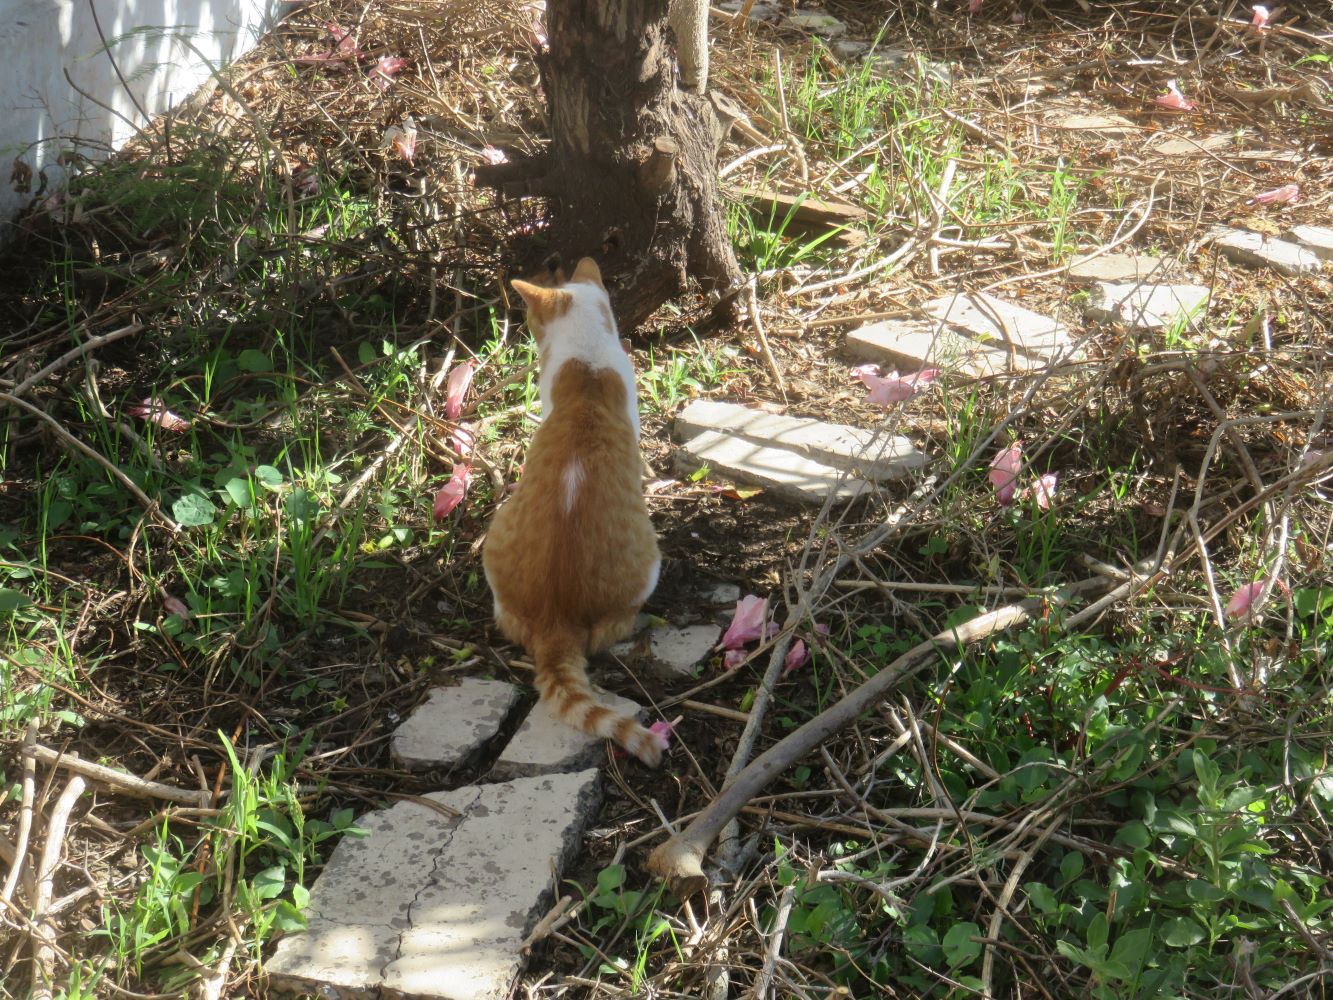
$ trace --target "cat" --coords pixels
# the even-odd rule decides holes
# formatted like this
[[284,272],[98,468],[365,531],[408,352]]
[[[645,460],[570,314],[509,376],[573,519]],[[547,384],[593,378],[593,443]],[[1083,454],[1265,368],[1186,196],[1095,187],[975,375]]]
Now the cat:
[[611,739],[649,766],[659,765],[667,739],[598,702],[586,675],[587,657],[628,636],[640,607],[656,587],[661,564],[657,538],[642,495],[639,416],[633,367],[619,336],[597,263],[584,257],[567,280],[557,270],[551,286],[516,279],[510,284],[523,299],[539,353],[539,395],[544,416],[527,454],[519,487],[495,514],[483,546],[483,564],[500,630],[532,654],[540,698],[561,720],[592,735]]

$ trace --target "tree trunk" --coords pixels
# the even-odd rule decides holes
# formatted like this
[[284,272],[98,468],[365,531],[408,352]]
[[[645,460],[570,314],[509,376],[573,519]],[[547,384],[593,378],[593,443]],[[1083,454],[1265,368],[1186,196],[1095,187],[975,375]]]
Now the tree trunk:
[[543,174],[528,190],[550,198],[552,246],[567,263],[587,254],[599,259],[621,329],[630,333],[664,302],[687,291],[692,278],[706,290],[726,291],[738,285],[741,276],[727,234],[718,191],[717,154],[726,130],[710,97],[678,90],[666,23],[668,0],[548,0],[546,19],[551,51],[541,60],[542,80],[550,107],[551,151],[542,161],[478,171],[478,182],[504,186],[505,179]]

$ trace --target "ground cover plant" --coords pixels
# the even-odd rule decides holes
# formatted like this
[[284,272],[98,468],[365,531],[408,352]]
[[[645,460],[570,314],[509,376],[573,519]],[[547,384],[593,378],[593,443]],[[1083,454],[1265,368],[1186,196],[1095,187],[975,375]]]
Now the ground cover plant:
[[[1322,997],[1330,963],[1330,528],[1331,269],[1294,276],[1230,260],[1204,239],[1216,223],[1270,235],[1328,222],[1332,147],[1328,15],[1162,4],[1051,7],[986,0],[975,9],[829,2],[844,36],[714,17],[714,85],[747,113],[722,151],[730,235],[756,294],[737,329],[709,327],[706,299],[669,303],[635,339],[650,505],[668,563],[650,612],[668,620],[700,581],[734,581],[757,615],[686,684],[607,678],[676,724],[670,763],[656,775],[613,757],[604,809],[563,885],[572,916],[537,944],[523,985],[539,996]],[[470,170],[545,142],[531,5],[314,1],[293,12],[257,50],[107,163],[78,166],[67,191],[42,196],[0,259],[0,932],[0,996],[264,995],[264,962],[278,934],[299,928],[319,868],[369,808],[440,786],[391,764],[387,737],[430,686],[467,675],[529,681],[493,629],[477,551],[489,515],[517,479],[536,404],[535,356],[504,282],[541,241],[543,204],[474,188]],[[802,509],[709,469],[678,470],[670,421],[685,401],[719,398],[906,435],[933,459],[919,476],[846,505]],[[644,870],[647,852],[709,802],[727,775],[934,634],[1034,596],[1037,610],[1010,629],[942,651],[867,714],[789,768],[740,813],[737,838],[709,857],[710,894],[682,900]],[[857,371],[844,334],[869,322],[915,317],[937,295],[982,289],[1067,323],[1083,354],[1060,368],[981,377]],[[1098,250],[1155,256],[1211,290],[1209,307],[1152,332],[1089,317],[1067,265]],[[813,232],[750,194],[767,189],[850,204],[858,221]],[[1117,598],[1091,613],[1068,589],[1091,578]]]

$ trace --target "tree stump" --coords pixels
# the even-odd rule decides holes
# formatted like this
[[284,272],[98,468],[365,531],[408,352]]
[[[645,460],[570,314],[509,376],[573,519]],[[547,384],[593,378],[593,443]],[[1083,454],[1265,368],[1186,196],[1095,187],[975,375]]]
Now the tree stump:
[[678,90],[666,21],[668,0],[549,0],[546,10],[550,51],[538,59],[548,104],[551,135],[549,154],[538,159],[477,169],[477,183],[544,196],[550,201],[550,246],[567,262],[589,254],[599,259],[621,330],[632,332],[664,302],[687,291],[693,279],[706,290],[725,292],[739,285],[741,275],[727,235],[718,188],[717,154],[730,123],[711,97]]

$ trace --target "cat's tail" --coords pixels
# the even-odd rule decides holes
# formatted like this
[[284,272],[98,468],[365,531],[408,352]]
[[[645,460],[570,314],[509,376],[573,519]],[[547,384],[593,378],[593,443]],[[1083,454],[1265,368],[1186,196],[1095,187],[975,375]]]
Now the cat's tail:
[[601,703],[593,692],[586,673],[587,659],[575,642],[558,640],[540,644],[534,652],[536,678],[535,683],[542,700],[562,721],[593,736],[611,739],[648,766],[655,767],[659,765],[667,743],[666,738],[640,725],[634,717],[617,712]]

